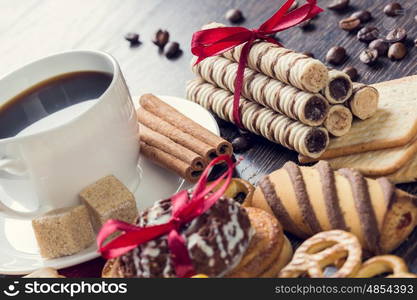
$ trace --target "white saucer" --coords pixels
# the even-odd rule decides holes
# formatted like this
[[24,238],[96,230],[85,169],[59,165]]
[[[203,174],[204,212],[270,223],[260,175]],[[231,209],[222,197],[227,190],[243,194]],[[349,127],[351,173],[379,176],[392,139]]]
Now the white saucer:
[[[37,269],[48,266],[58,269],[65,268],[85,262],[98,257],[97,248],[95,244],[79,253],[73,255],[51,260],[45,260],[40,256],[30,221],[11,219],[0,217],[0,274],[18,275],[29,273]],[[141,181],[135,195],[139,210],[143,209],[149,206],[155,201],[169,196],[181,189],[190,187],[182,179],[173,173],[157,166],[145,158],[141,158],[140,165],[142,172]],[[180,111],[187,116],[214,133],[219,134],[219,129],[215,120],[209,112],[200,106],[192,102],[180,98],[168,96],[159,96],[165,101]]]

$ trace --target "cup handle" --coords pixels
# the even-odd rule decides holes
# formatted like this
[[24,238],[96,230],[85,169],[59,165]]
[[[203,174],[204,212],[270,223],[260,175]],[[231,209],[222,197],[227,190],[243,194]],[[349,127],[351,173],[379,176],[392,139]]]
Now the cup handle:
[[[27,176],[27,170],[20,160],[5,157],[0,159],[0,177],[15,178],[23,178]],[[39,214],[39,209],[33,212],[23,212],[15,210],[4,204],[0,197],[0,214],[3,214],[9,217],[23,219],[27,219],[35,217]]]

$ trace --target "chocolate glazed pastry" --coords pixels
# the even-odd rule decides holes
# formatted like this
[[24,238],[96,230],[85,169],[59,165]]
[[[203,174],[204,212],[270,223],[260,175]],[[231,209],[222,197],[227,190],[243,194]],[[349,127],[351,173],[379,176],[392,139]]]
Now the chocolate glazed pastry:
[[378,90],[371,86],[366,85],[361,83],[356,83],[356,81],[353,85],[353,91],[352,96],[344,104],[351,109],[352,114],[362,120],[368,119],[373,116],[376,112],[378,108],[379,98],[379,94]]
[[[328,145],[329,139],[327,130],[321,127],[311,127],[290,119],[283,115],[277,113],[270,109],[241,97],[240,102],[242,123],[245,129],[262,136],[272,141],[280,144],[290,149],[293,149],[300,153],[308,153],[307,156],[312,157],[318,157],[324,152]],[[233,94],[225,90],[216,87],[198,78],[187,83],[187,98],[213,112],[221,118],[229,122],[234,122],[233,117]]]
[[416,197],[398,189],[385,178],[373,179],[363,177],[360,173],[347,169],[343,169],[338,172],[332,171],[328,163],[321,161],[313,167],[298,167],[291,162],[262,179],[255,191],[252,201],[252,206],[263,209],[277,217],[282,224],[285,230],[303,238],[310,236],[319,229],[317,221],[322,231],[334,229],[348,230],[357,236],[363,248],[374,254],[390,252],[396,248],[404,241],[417,225],[417,201]]
[[[326,117],[329,106],[325,98],[321,95],[303,91],[250,69],[246,68],[244,74],[244,85],[241,93],[243,97],[270,108],[276,112],[287,116],[292,119],[297,120],[304,124],[311,126],[320,126]],[[236,77],[238,67],[237,63],[221,57],[210,57],[195,65],[196,58],[192,60],[193,68],[193,72],[208,82],[221,88],[234,92],[235,88],[234,84]]]
[[[241,206],[232,199],[220,198],[207,212],[193,220],[188,224],[180,229],[180,233],[186,241],[186,245],[195,270],[197,274],[205,274],[210,277],[221,277],[238,265],[249,245],[253,232],[247,213]],[[111,264],[111,271],[107,270],[113,277],[128,278],[132,277],[147,278],[176,277],[167,242],[167,236],[165,235],[141,245],[116,259]],[[167,199],[158,201],[150,208],[140,214],[137,221],[138,226],[146,226],[162,224],[168,221],[171,215],[172,208],[171,200]]]
[[349,76],[344,72],[336,70],[329,70],[329,77],[328,82],[325,88],[321,92],[331,104],[339,104],[343,103],[348,100],[352,93],[353,85],[351,80]]

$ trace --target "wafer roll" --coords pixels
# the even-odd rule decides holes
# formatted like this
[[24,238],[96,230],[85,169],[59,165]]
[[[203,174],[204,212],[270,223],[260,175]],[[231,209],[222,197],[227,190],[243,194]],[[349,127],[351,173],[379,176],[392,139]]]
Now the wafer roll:
[[166,168],[174,172],[184,179],[189,182],[196,182],[199,178],[202,173],[202,170],[194,170],[190,165],[174,156],[158,148],[151,146],[146,143],[141,141],[140,144],[141,153],[146,157],[161,167]]
[[[270,108],[279,113],[284,114],[290,118],[310,126],[320,126],[326,118],[329,105],[324,97],[320,95],[302,91],[298,89],[266,76],[246,67],[244,75],[244,83],[242,91],[242,96],[248,99]],[[193,72],[201,77],[208,82],[227,90],[234,92],[234,83],[237,72],[238,64],[222,57],[209,57],[198,64],[193,66]]]
[[313,167],[300,167],[292,162],[287,162],[284,167],[273,172],[259,181],[252,200],[252,206],[260,208],[274,214],[286,230],[302,238],[306,238],[318,232],[339,229],[351,232],[357,236],[363,247],[372,253],[386,253],[390,252],[400,245],[409,235],[417,225],[417,198],[412,195],[398,189],[385,178],[372,179],[363,177],[359,172],[349,169],[332,170],[327,161],[321,161]]
[[158,117],[153,114],[142,108],[138,108],[137,113],[138,121],[142,124],[155,131],[167,137],[173,141],[194,152],[204,157],[205,161],[208,162],[217,156],[216,148],[207,144],[180,130],[176,127]]
[[353,83],[353,90],[352,95],[345,103],[347,107],[349,107],[352,112],[352,114],[362,120],[367,119],[371,117],[376,113],[378,106],[379,99],[379,95],[378,91],[374,87],[370,86],[360,83]]
[[[252,69],[305,91],[316,93],[323,89],[326,85],[328,77],[328,71],[325,65],[320,61],[305,55],[268,42],[256,41],[250,51],[248,58],[248,66]],[[238,62],[244,43],[222,54],[225,58]],[[203,29],[220,27],[224,27],[224,24],[215,23],[211,23],[204,26]]]
[[157,132],[152,130],[145,126],[146,125],[140,124],[140,140],[148,145],[159,149],[170,154],[180,160],[190,165],[192,169],[196,170],[200,170],[204,169],[206,165],[205,160],[201,156],[186,148],[176,143],[167,137]]
[[336,70],[329,70],[329,76],[327,84],[321,92],[331,104],[341,104],[348,100],[352,96],[353,85],[351,80],[349,76],[344,72]]
[[180,130],[209,145],[215,147],[218,155],[227,154],[231,155],[233,151],[231,143],[213,133],[187,117],[174,108],[152,94],[145,94],[140,97],[140,103],[141,107],[150,112],[174,126]]
[[350,110],[346,107],[342,105],[332,105],[329,110],[328,115],[325,121],[324,120],[324,125],[330,134],[337,137],[342,136],[348,133],[352,125],[353,116]]
[[[241,97],[240,102],[242,123],[245,128],[250,131],[282,145],[290,149],[293,149],[300,153],[307,153],[308,156],[318,157],[324,152],[328,144],[329,139],[327,130],[321,127],[310,127],[296,121],[294,121],[283,115],[277,113],[270,109]],[[230,92],[216,87],[199,78],[187,83],[187,98],[193,101],[212,111],[226,121],[233,122],[233,96]]]

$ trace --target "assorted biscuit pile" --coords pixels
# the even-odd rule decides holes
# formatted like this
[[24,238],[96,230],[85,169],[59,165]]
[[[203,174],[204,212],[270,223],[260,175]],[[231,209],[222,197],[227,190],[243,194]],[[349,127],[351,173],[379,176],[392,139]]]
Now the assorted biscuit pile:
[[[303,54],[264,41],[256,41],[249,53],[247,66],[244,72],[240,104],[242,125],[248,130],[310,158],[318,158],[325,152],[329,144],[329,137],[347,136],[355,116],[359,121],[371,117],[376,111],[378,104],[378,92],[372,87],[362,84],[352,82],[348,75],[343,72],[329,69],[320,61]],[[233,122],[233,96],[238,64],[243,45],[230,50],[219,56],[207,58],[195,65],[194,58],[192,70],[198,77],[187,84],[187,98],[207,108],[226,121]],[[204,27],[205,29],[223,26],[222,24],[213,23]]]

